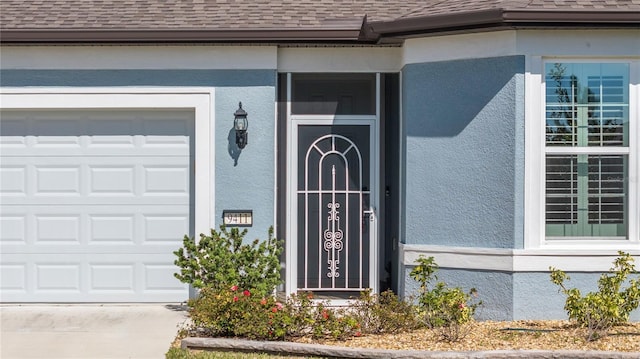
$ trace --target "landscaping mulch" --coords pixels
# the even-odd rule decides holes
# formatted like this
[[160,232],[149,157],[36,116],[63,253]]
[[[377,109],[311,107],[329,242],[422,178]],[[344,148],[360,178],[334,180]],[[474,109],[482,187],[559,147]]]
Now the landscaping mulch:
[[601,351],[640,352],[640,322],[636,322],[614,327],[607,336],[591,342],[586,341],[586,330],[578,327],[568,321],[512,321],[506,322],[490,321],[472,322],[467,335],[461,340],[452,343],[441,340],[436,331],[424,329],[393,334],[365,335],[344,341],[324,340],[314,340],[310,338],[297,338],[292,341],[304,343],[312,343],[359,348],[405,350],[454,351],[517,350],[578,350]]

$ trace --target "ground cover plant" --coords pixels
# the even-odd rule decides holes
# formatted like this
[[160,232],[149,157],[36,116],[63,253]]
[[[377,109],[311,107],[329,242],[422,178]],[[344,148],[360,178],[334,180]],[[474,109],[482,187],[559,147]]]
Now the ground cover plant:
[[449,287],[446,283],[439,281],[436,274],[438,267],[433,257],[420,257],[417,264],[409,275],[420,284],[420,290],[418,298],[418,306],[419,318],[430,328],[437,330],[445,341],[456,341],[467,335],[470,329],[469,323],[473,321],[475,312],[482,302],[477,300],[477,291],[474,287],[468,292],[464,292],[460,287]]

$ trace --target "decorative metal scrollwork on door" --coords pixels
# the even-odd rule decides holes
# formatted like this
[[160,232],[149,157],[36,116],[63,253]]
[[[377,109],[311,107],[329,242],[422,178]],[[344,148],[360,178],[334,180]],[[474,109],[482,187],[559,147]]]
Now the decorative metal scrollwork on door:
[[[327,261],[328,265],[328,271],[327,276],[331,278],[338,278],[340,275],[338,266],[340,262],[339,255],[343,248],[343,232],[340,228],[340,220],[339,213],[340,203],[333,201],[327,204],[328,209],[329,208],[327,220],[327,228],[324,232],[324,249],[327,253],[328,259]],[[335,191],[335,165],[332,168],[332,178],[333,188]]]

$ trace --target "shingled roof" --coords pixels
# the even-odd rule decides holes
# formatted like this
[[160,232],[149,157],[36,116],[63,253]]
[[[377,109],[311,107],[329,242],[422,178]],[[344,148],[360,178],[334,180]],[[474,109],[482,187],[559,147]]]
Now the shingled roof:
[[447,31],[476,31],[484,28],[537,26],[605,26],[609,27],[640,26],[640,0],[369,0],[363,1],[355,0],[1,0],[0,5],[1,42],[90,42],[201,41],[210,42],[267,41],[271,42],[290,41],[335,41],[377,43],[387,38],[401,38],[418,34]]

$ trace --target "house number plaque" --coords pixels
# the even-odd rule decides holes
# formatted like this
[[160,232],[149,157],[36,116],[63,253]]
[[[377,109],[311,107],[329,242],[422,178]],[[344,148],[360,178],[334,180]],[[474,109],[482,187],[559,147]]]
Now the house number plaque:
[[223,221],[224,225],[232,227],[249,227],[253,225],[253,214],[252,210],[223,210]]

